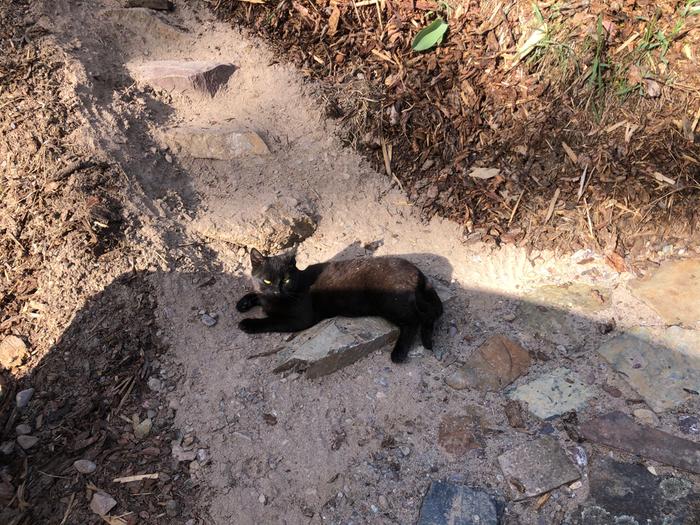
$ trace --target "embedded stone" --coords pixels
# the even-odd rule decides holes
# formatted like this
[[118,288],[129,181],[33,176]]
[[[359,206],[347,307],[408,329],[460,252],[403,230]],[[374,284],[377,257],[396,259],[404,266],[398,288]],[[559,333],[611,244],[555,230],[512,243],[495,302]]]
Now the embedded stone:
[[446,384],[456,389],[473,388],[484,391],[497,391],[510,384],[526,372],[532,362],[529,353],[519,344],[504,336],[499,335],[490,338],[468,357],[464,365],[446,377]]
[[588,399],[595,394],[577,375],[567,368],[560,367],[526,384],[520,386],[508,395],[512,399],[527,402],[529,411],[538,417],[545,419],[584,407]]
[[551,436],[544,436],[538,439],[513,448],[498,457],[498,462],[511,489],[514,499],[518,500],[540,495],[563,485],[578,480],[581,476],[578,470],[556,439]]
[[653,411],[658,413],[678,406],[696,397],[700,382],[700,332],[688,330],[675,326],[665,328],[635,327],[601,345],[598,351],[646,402]]
[[499,516],[496,503],[490,495],[483,491],[443,481],[433,481],[430,486],[428,491],[423,500],[421,507],[417,525],[440,525],[444,524],[465,525],[497,525]]
[[631,281],[628,286],[633,294],[654,309],[664,320],[668,325],[679,324],[689,327],[699,326],[700,320],[700,259],[687,259],[683,260],[665,262],[655,271],[642,279]]
[[166,133],[166,141],[169,147],[175,151],[180,152],[195,158],[219,160],[230,160],[253,155],[265,155],[271,153],[263,140],[257,133],[250,131],[243,131],[236,128],[224,127],[204,128],[191,126],[171,127]]
[[95,513],[101,516],[107,515],[109,511],[117,505],[116,500],[109,495],[103,492],[94,493],[90,503],[90,509]]
[[596,443],[634,454],[685,470],[696,473],[700,473],[700,444],[656,429],[638,424],[631,418],[622,412],[616,411],[595,418],[586,422],[580,426],[579,431],[584,438]]
[[204,61],[161,60],[129,65],[129,69],[136,80],[154,87],[170,91],[187,92],[195,92],[208,95],[213,97],[219,90],[225,86],[236,68],[232,63]]

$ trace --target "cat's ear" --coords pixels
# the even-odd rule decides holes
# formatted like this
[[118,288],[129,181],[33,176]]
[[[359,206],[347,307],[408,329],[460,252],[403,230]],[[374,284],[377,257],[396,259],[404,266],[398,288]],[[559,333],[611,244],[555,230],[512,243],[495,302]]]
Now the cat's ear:
[[265,257],[257,250],[258,249],[252,248],[250,252],[250,258],[251,264],[253,268],[256,268],[262,265],[265,259]]

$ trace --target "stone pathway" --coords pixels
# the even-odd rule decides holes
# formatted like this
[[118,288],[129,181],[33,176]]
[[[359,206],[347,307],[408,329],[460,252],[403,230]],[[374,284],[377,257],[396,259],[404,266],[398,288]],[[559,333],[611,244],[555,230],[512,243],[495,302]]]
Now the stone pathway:
[[[667,516],[698,523],[698,413],[700,409],[700,260],[668,261],[641,280],[614,272],[600,253],[562,257],[505,246],[500,250],[464,243],[458,226],[438,220],[423,224],[398,190],[339,144],[294,70],[274,65],[270,53],[189,5],[161,15],[146,9],[121,9],[105,1],[96,16],[75,5],[72,16],[115,47],[92,40],[76,22],[64,19],[61,31],[85,41],[79,54],[94,74],[119,80],[104,93],[85,96],[100,142],[121,153],[143,208],[144,223],[156,233],[168,263],[150,277],[158,296],[158,322],[171,357],[148,382],[167,393],[182,432],[170,444],[174,461],[189,463],[192,481],[203,486],[202,523],[560,523],[609,523],[626,514],[640,521]],[[329,320],[290,340],[278,335],[249,336],[236,330],[235,301],[246,289],[247,248],[274,251],[300,242],[300,265],[336,257],[400,254],[416,262],[449,300],[436,337],[436,356],[416,345],[406,366],[390,366],[386,352],[397,336],[394,327],[378,319]],[[110,497],[97,491],[90,506],[100,515],[122,511]],[[13,339],[0,342],[0,362],[11,365],[24,351]],[[179,260],[182,246],[202,245],[207,255],[188,266]],[[113,101],[135,79],[139,109]],[[25,449],[36,445],[25,432],[16,441]],[[639,426],[628,414],[646,422]]]

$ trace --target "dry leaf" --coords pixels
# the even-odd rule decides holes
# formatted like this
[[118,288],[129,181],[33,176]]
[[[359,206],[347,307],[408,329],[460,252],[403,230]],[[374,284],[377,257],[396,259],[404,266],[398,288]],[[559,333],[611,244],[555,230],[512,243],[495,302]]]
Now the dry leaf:
[[615,252],[611,252],[605,256],[605,262],[612,268],[619,273],[623,273],[627,270],[627,266],[622,256]]
[[485,180],[490,179],[500,174],[500,169],[496,168],[486,168],[476,167],[469,172],[469,176],[476,178]]
[[659,83],[652,79],[645,78],[643,80],[647,96],[651,98],[655,98],[661,95],[661,87]]

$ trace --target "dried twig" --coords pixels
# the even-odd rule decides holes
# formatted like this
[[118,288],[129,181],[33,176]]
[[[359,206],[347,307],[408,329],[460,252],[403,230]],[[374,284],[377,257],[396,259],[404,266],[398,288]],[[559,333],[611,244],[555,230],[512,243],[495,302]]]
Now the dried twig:
[[158,479],[160,473],[152,473],[148,474],[142,474],[123,477],[114,478],[112,482],[119,483],[128,483],[132,482],[141,481],[145,479]]

